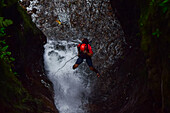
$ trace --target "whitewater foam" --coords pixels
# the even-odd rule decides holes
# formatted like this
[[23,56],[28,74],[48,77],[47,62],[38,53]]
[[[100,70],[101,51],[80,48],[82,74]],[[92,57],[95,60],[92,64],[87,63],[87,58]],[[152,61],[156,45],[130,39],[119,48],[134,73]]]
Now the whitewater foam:
[[45,46],[44,60],[45,66],[46,71],[49,78],[52,82],[54,87],[54,91],[55,95],[54,100],[55,100],[55,104],[60,112],[61,113],[85,113],[85,110],[83,109],[83,105],[88,103],[88,96],[90,92],[90,88],[86,85],[82,82],[84,82],[82,78],[81,80],[81,76],[82,76],[79,70],[73,70],[72,67],[76,60],[76,58],[67,63],[65,66],[56,73],[56,71],[64,65],[66,61],[75,56],[77,53],[76,47],[74,47],[75,43],[71,42],[63,41],[55,41],[49,40]]

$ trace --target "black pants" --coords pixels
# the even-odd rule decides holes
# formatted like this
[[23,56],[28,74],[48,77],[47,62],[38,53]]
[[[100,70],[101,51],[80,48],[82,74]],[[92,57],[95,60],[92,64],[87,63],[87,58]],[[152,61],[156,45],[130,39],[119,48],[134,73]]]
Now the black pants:
[[84,58],[80,57],[79,57],[76,62],[76,64],[81,64],[85,58],[86,60],[86,61],[89,67],[93,67],[93,66],[92,62],[91,57]]

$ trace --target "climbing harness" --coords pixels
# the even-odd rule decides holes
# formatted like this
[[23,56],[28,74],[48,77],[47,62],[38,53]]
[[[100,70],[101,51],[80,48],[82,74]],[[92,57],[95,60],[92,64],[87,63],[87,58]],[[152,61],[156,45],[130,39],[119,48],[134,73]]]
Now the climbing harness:
[[67,61],[66,61],[64,65],[57,70],[54,74],[54,75],[60,70],[70,61],[76,57],[78,55],[76,55],[70,59]]

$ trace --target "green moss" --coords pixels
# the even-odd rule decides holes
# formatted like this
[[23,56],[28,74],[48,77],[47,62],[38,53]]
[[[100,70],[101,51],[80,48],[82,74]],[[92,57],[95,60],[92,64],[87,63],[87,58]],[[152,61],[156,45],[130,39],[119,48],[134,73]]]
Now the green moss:
[[[11,67],[10,65],[6,63],[1,59],[0,60],[1,64],[0,65],[0,87],[1,91],[0,96],[0,101],[1,105],[3,103],[4,108],[2,109],[11,109],[9,110],[13,113],[20,113],[27,112],[32,113],[37,112],[41,113],[42,111],[40,109],[42,105],[40,100],[38,99],[33,99],[24,88],[21,83],[16,77],[12,71],[10,71]],[[34,107],[36,106],[37,108]]]
[[[168,5],[167,6],[168,2],[167,0],[161,1],[163,0],[152,0],[148,5],[148,7],[144,9],[142,9],[142,11],[139,23],[140,25],[140,30],[142,38],[141,46],[143,50],[147,51],[148,46],[150,46],[152,42],[151,43],[152,38],[156,37],[159,38],[159,37],[163,38],[168,34],[163,31],[166,31],[166,25],[169,24],[168,20],[166,19],[170,17],[166,14],[169,14]],[[165,26],[164,24],[165,22]]]
[[141,47],[145,54],[147,58],[148,62],[146,62],[146,63],[148,70],[148,76],[149,80],[150,80],[148,84],[153,96],[155,103],[160,103],[162,104],[161,108],[164,112],[165,109],[170,112],[170,105],[169,100],[170,102],[170,95],[169,97],[170,91],[169,83],[170,79],[169,74],[170,74],[169,70],[170,70],[169,62],[170,50],[170,36],[169,32],[170,24],[169,19],[170,21],[170,10],[169,12],[170,5],[169,0],[151,0],[146,4],[142,4],[148,7],[144,9],[142,7],[141,14],[139,23],[140,25],[140,33],[142,38],[141,43]]
[[[10,56],[12,53],[8,51],[7,50],[9,46],[10,45],[7,45],[6,41],[8,37],[8,33],[7,35],[3,29],[2,29],[0,33],[4,35],[1,35],[0,46],[0,87],[1,91],[0,96],[0,106],[1,104],[0,111],[3,113],[42,113],[42,101],[38,99],[31,97],[30,95],[18,79],[16,73],[13,72],[12,67],[13,66],[14,66],[11,62],[15,60],[14,58],[10,57]],[[21,17],[16,17],[24,21],[24,32],[16,33],[18,37],[22,40],[23,43],[27,42],[26,41],[24,37],[25,34],[29,34],[31,32],[38,33],[37,30],[37,29],[34,24],[31,24],[31,20],[30,18],[22,8],[18,5],[17,5],[17,0],[9,0],[5,1],[6,6],[4,7],[10,7],[14,4],[18,6],[19,13],[21,14]],[[12,24],[12,21],[10,21],[6,19],[6,20],[0,22],[1,23],[0,27],[8,30],[8,28],[5,28],[10,24]],[[19,30],[14,29],[14,31],[19,32]],[[17,23],[15,19],[14,22],[15,25]],[[1,3],[0,6],[2,5]],[[2,17],[1,20],[3,19]]]
[[20,0],[4,0],[4,4],[5,3],[7,7],[10,7],[18,2]]

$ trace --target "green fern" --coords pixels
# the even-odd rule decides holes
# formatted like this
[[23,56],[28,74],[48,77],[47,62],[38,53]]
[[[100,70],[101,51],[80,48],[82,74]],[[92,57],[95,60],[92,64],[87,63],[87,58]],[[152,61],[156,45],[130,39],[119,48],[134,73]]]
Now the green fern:
[[5,30],[4,32],[5,28],[3,27],[1,28],[0,29],[0,37],[2,37],[6,35]]
[[159,4],[160,7],[161,5],[163,13],[167,13],[166,12],[168,9],[168,4],[169,0],[165,0]]
[[[15,60],[14,58],[10,57],[11,53],[12,52],[8,51],[7,52],[8,46],[5,41],[5,39],[2,40],[1,38],[0,43],[0,58],[4,60],[6,63],[10,63]],[[4,17],[0,17],[0,37],[3,37],[3,39],[6,35],[5,31],[6,27],[7,27],[12,24],[13,24],[13,21],[8,19],[4,19]]]
[[0,3],[2,7],[6,7],[7,6],[4,2],[4,0],[0,0]]
[[14,21],[7,19],[4,20],[4,17],[0,17],[0,27],[3,28],[8,26],[14,23],[12,22]]
[[151,6],[153,6],[155,2],[155,0],[153,0],[148,4]]
[[156,38],[159,38],[161,33],[159,29],[157,28],[155,32],[154,32],[151,34],[158,37]]

